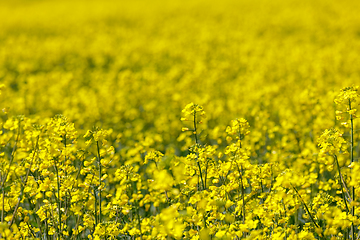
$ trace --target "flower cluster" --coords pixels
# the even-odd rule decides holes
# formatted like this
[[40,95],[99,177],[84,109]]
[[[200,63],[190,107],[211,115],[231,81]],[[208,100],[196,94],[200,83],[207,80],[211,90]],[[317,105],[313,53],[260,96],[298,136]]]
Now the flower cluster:
[[351,127],[353,123],[352,124],[353,119],[357,118],[356,114],[357,110],[356,106],[360,105],[359,99],[360,101],[360,95],[358,91],[359,87],[357,85],[356,87],[352,86],[353,87],[348,87],[341,89],[341,91],[339,95],[335,98],[334,102],[338,105],[340,105],[341,109],[337,111],[336,112],[336,119],[339,120],[344,120],[343,112],[347,112],[350,117],[350,119],[341,123],[344,127],[349,128]]
[[[206,117],[206,114],[202,106],[192,103],[188,103],[182,111],[184,117],[181,118],[181,121],[189,121],[194,123],[194,125],[203,123],[203,119],[207,118]],[[182,128],[183,131],[185,131],[189,130],[189,128]]]
[[332,155],[337,154],[341,151],[345,152],[347,151],[346,142],[344,138],[342,137],[343,133],[338,130],[333,128],[334,129],[326,129],[319,138],[318,140],[318,144],[321,150],[321,153],[328,153]]

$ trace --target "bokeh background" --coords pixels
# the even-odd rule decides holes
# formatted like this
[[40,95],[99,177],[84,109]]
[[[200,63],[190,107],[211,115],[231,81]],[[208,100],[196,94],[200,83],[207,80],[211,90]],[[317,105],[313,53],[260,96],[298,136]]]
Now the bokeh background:
[[295,135],[315,136],[325,129],[334,125],[334,93],[343,87],[359,82],[360,20],[358,13],[360,3],[356,1],[310,1],[259,0],[189,1],[144,1],[140,0],[128,1],[66,1],[14,0],[1,2],[0,47],[0,80],[6,87],[1,96],[0,105],[8,115],[2,114],[4,120],[9,116],[20,114],[42,119],[62,114],[74,122],[77,129],[90,129],[94,126],[115,130],[113,138],[121,138],[123,146],[143,142],[162,151],[180,149],[179,141],[185,141],[181,135],[181,109],[190,102],[201,104],[208,115],[202,141],[221,144],[220,137],[224,137],[224,130],[233,118],[244,117],[250,122],[255,140],[268,132],[292,129]]

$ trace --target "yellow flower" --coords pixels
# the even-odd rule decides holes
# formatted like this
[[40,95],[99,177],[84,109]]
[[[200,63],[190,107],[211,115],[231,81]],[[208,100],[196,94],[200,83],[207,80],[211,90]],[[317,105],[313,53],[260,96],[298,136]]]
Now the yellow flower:
[[203,111],[203,107],[197,104],[191,103],[190,103],[185,106],[185,107],[182,111],[184,117],[180,119],[183,121],[194,121],[192,120],[187,120],[190,119],[194,119],[194,117],[197,118],[198,124],[202,119],[206,118],[206,114],[204,110]]
[[226,132],[230,135],[236,135],[236,138],[240,140],[242,140],[245,136],[249,134],[250,132],[249,130],[250,126],[246,119],[242,118],[238,119],[236,119],[231,121],[231,126],[229,126],[226,128]]
[[337,97],[334,100],[335,103],[338,104],[344,103],[347,104],[350,102],[356,102],[360,96],[358,91],[359,87],[360,86],[353,86],[349,87],[346,87],[342,89],[341,90]]

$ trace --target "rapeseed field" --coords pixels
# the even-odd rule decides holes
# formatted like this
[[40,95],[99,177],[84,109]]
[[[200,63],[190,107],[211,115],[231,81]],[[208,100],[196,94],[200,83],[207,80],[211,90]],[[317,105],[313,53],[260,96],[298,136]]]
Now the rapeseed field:
[[0,3],[0,239],[165,239],[353,239],[360,238],[360,207],[359,122],[357,117],[360,100],[360,2],[351,0],[338,1],[330,0],[253,0],[171,0],[132,1],[98,0],[11,0]]

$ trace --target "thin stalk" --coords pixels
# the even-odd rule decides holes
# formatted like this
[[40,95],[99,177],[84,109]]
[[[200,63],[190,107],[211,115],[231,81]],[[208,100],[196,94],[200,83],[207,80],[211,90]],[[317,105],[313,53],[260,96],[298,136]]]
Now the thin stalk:
[[[45,221],[45,238],[48,239],[48,223],[46,218]],[[47,210],[46,213],[47,215]]]
[[242,135],[240,131],[240,127],[238,132],[239,136],[239,147],[241,150],[242,146],[241,142],[242,140]]
[[204,226],[205,230],[207,228],[207,224],[206,220],[207,222],[206,212],[204,212],[203,216]]
[[58,169],[56,162],[55,161],[54,167],[56,172],[57,178],[57,193],[58,197],[57,195],[58,205],[58,217],[59,225],[58,232],[60,239],[62,234],[61,231],[61,202],[60,191],[61,185],[59,176]]
[[[197,131],[196,116],[196,111],[194,111],[194,122],[193,120],[194,128],[194,132],[193,132],[195,139],[196,147],[198,144]],[[205,190],[205,184],[203,179],[201,167],[199,161],[197,161],[197,163],[199,170],[201,180],[202,184],[203,190]]]
[[23,196],[23,190],[25,187],[27,183],[28,177],[30,173],[30,170],[35,159],[36,155],[38,152],[38,143],[40,135],[39,137],[38,135],[35,147],[35,150],[33,155],[32,160],[28,169],[26,175],[23,185],[20,197],[19,196],[18,201],[17,203],[14,211],[12,217],[9,227],[10,228],[14,222],[16,215],[18,209]]
[[206,162],[205,175],[205,182],[204,187],[206,190],[207,181],[208,167],[208,162],[209,164],[208,160],[208,158]]
[[[242,195],[243,207],[242,205],[243,210],[242,208],[243,214],[243,224],[245,224],[246,215],[245,206],[245,199],[244,197],[245,193],[243,185],[242,176],[243,178],[243,170],[241,165],[241,171],[240,169],[237,163],[236,165],[240,174],[241,189]],[[241,142],[242,140],[242,135],[240,131],[240,127],[239,130],[239,147],[241,150],[242,146]]]
[[[43,236],[43,227],[41,223],[42,221],[41,222],[40,218],[36,218],[36,220],[39,232],[40,232],[40,236]],[[40,208],[40,203],[38,200],[36,203],[36,207],[35,211],[39,210]]]
[[2,207],[1,220],[2,224],[4,221],[4,216],[5,202],[5,190],[3,186],[2,187]]
[[339,176],[340,180],[341,189],[343,201],[344,201],[347,213],[349,212],[349,210],[345,196],[344,190],[345,192],[347,188],[344,181],[343,182],[343,177],[341,173],[340,168],[337,157],[335,154],[334,156],[333,156],[337,165],[338,169]]
[[308,213],[310,217],[312,222],[314,223],[316,227],[320,228],[320,227],[315,221],[315,220],[312,215],[307,206],[305,202],[302,198],[301,196],[295,187],[290,183],[292,187],[295,191],[299,197],[301,201],[305,207],[305,208]]
[[99,194],[98,192],[99,196],[99,223],[101,223],[101,213],[102,215],[101,202],[102,199],[101,194],[101,185],[102,169],[101,161],[100,150],[99,143],[97,140],[97,150],[98,156],[99,172]]
[[119,211],[117,206],[116,211],[115,225],[116,224],[118,223],[119,215]]
[[264,193],[264,189],[262,180],[261,175],[261,168],[259,168],[259,172],[260,174],[259,175],[261,187],[261,193]]
[[95,187],[93,187],[94,197],[95,200],[94,205],[95,215],[94,213],[95,217],[95,225],[96,227],[98,223],[98,219],[96,215],[97,215],[97,203],[96,192]]
[[139,210],[139,204],[137,200],[136,203],[136,208],[137,206],[136,213],[138,221],[138,226],[140,233],[140,238],[141,240],[143,239],[142,236],[141,224]]
[[[33,234],[33,232],[29,224],[28,223],[27,221],[26,223],[28,227],[28,231],[32,232]],[[22,212],[21,215],[23,219],[26,217]],[[35,232],[33,235],[35,239]]]
[[[66,152],[66,148],[67,142],[66,141],[67,137],[66,139],[66,134],[65,132],[64,139],[64,152],[65,152],[64,156],[64,160],[63,165],[65,166],[67,159]],[[65,170],[65,175],[67,175],[66,168]]]
[[4,218],[5,200],[5,184],[8,174],[10,170],[11,165],[14,159],[16,148],[17,150],[17,144],[19,140],[21,128],[21,123],[19,119],[19,121],[18,130],[15,142],[12,150],[11,157],[9,163],[9,171],[6,172],[3,179],[2,180],[1,186],[2,192],[2,207],[1,218],[1,222],[4,222]]
[[[74,228],[76,232],[78,229],[78,228],[80,221],[80,216],[82,215],[79,214],[76,221],[75,227]],[[78,236],[79,234],[78,232],[75,236],[75,234],[70,238],[72,239]]]
[[196,111],[194,111],[194,123],[193,121],[194,125],[194,130],[193,134],[194,134],[196,146],[198,144],[197,133],[196,117]]
[[[64,140],[64,152],[65,152],[64,156],[64,160],[63,165],[66,166],[67,158],[67,153],[66,149],[67,145],[67,136],[65,131]],[[68,192],[65,192],[65,198],[64,202],[65,216],[67,215],[68,208],[69,206],[68,201],[69,197]],[[65,225],[68,225],[69,218],[66,218],[65,221]],[[68,172],[67,174],[67,168],[64,168],[65,177],[66,175],[67,177]],[[70,232],[70,229],[69,230]]]
[[[54,213],[53,208],[51,203],[50,205],[51,215],[50,213],[53,226],[57,229],[56,230],[58,235],[56,236],[59,236],[58,231],[58,229],[56,225],[54,217]],[[54,193],[53,193],[54,195],[56,194]]]
[[33,231],[32,226],[30,226],[28,222],[26,222],[27,226],[31,233],[34,238],[36,238],[35,232]]
[[243,224],[245,224],[246,215],[245,206],[245,199],[244,197],[245,193],[243,185],[242,176],[243,176],[242,169],[242,165],[241,168],[241,172],[238,166],[238,169],[240,174],[241,190],[242,195],[243,207],[242,205],[243,211]]
[[274,176],[272,168],[272,164],[270,164],[271,178],[271,180],[269,189],[268,193],[270,193],[272,189],[274,178]]
[[[198,145],[197,130],[196,115],[196,111],[194,111],[194,122],[193,120],[194,128],[194,132],[193,132],[195,139],[196,146]],[[197,163],[199,170],[200,177],[202,185],[202,190],[205,190],[206,188],[206,183],[204,182],[201,166],[199,161],[197,159]],[[205,212],[203,216],[204,225],[205,229],[207,227],[206,222],[206,215]],[[199,229],[198,230],[199,232]]]
[[[354,115],[350,114],[351,132],[351,145],[350,149],[351,159],[351,164],[354,160],[353,153],[353,134],[354,130],[353,121],[353,116]],[[355,229],[354,224],[353,222],[351,226],[352,236],[352,240],[355,240]],[[355,201],[355,186],[353,186],[352,189],[352,200]],[[355,214],[355,207],[353,204],[352,209],[351,213],[353,217]],[[349,98],[349,110],[351,110],[351,101]]]
[[[308,208],[305,202],[302,198],[301,196],[295,187],[290,183],[290,184],[295,191],[299,197],[310,217],[312,222],[314,223],[317,228],[320,228],[320,226],[316,223],[314,218]],[[327,239],[321,234],[319,234],[320,239]]]
[[197,164],[199,169],[200,177],[202,185],[203,190],[205,190],[205,186],[204,181],[202,175],[201,167],[199,161],[197,161]]
[[[283,198],[281,202],[283,203],[284,211],[284,217],[286,217],[287,213],[285,204]],[[283,239],[287,240],[287,234],[285,224],[284,222],[284,226],[283,226],[285,230],[285,238]]]

